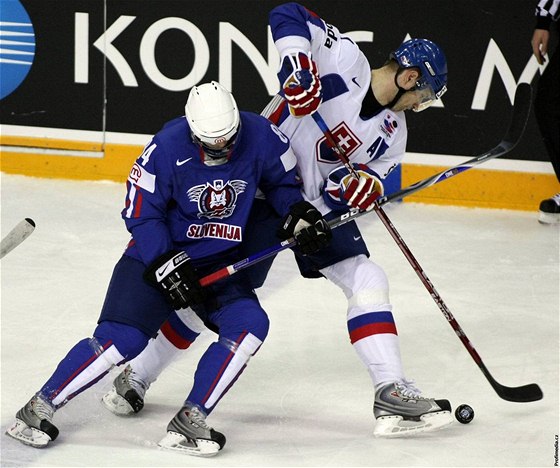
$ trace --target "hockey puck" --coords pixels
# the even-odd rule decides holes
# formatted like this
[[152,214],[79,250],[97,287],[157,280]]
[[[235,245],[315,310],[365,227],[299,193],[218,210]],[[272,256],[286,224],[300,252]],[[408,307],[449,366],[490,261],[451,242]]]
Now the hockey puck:
[[468,424],[473,420],[474,416],[474,409],[470,406],[465,404],[461,404],[456,408],[455,412],[455,416],[458,422],[464,424]]

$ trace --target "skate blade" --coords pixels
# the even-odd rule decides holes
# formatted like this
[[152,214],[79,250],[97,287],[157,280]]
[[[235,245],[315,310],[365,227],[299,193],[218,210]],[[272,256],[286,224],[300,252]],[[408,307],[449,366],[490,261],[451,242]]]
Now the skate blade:
[[220,445],[216,442],[204,439],[196,439],[196,441],[187,438],[183,435],[169,430],[167,434],[158,444],[158,446],[166,450],[170,450],[183,453],[194,456],[205,457],[211,457],[217,454],[220,449]]
[[450,412],[446,411],[430,413],[420,416],[420,421],[405,420],[402,416],[386,416],[378,418],[374,429],[374,437],[402,437],[413,436],[420,433],[433,431],[441,429],[453,423],[453,418]]
[[52,440],[46,433],[38,429],[29,426],[23,421],[17,418],[16,418],[15,422],[9,426],[5,434],[19,441],[24,444],[37,448],[45,448]]
[[546,225],[556,224],[560,224],[560,214],[558,213],[548,213],[541,211],[540,210],[539,215],[538,222],[542,224],[548,224]]
[[117,393],[114,387],[102,397],[102,403],[109,411],[118,416],[129,416],[134,414],[134,410],[127,400],[121,396]]

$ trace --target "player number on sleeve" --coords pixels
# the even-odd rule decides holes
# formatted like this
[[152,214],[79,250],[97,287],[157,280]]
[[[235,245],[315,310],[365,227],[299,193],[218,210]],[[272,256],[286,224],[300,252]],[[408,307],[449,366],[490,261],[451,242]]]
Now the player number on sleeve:
[[152,143],[154,144],[148,145],[146,146],[143,152],[140,156],[139,159],[143,160],[142,161],[141,163],[143,167],[144,166],[149,162],[149,159],[152,153],[156,148],[158,144]]
[[280,139],[283,143],[288,143],[288,139],[281,131],[278,127],[272,124],[271,123],[271,128],[273,131],[273,132],[277,134]]

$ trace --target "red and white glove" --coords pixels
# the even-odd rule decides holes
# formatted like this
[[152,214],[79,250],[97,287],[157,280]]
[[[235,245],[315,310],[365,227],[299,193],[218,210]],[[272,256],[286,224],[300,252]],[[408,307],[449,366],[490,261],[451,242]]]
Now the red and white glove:
[[357,178],[345,167],[338,168],[331,172],[325,182],[323,193],[324,198],[328,206],[335,210],[339,210],[348,206],[362,210],[371,211],[375,205],[375,201],[384,194],[384,188],[382,182],[376,173],[364,164],[353,163],[352,166],[359,177]]
[[300,52],[296,54],[291,54],[284,57],[281,68],[278,75],[286,99],[288,103],[291,114],[297,117],[302,117],[314,113],[318,108],[322,100],[322,87],[316,64],[311,58],[311,54]]

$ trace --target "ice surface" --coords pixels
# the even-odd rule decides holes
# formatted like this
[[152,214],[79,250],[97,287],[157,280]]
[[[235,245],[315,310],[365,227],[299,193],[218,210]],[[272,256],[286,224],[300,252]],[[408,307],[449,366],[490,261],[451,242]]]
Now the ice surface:
[[[454,407],[468,402],[477,414],[470,425],[455,424],[445,430],[408,439],[373,439],[373,393],[370,378],[350,345],[346,330],[345,301],[341,292],[325,280],[303,280],[298,274],[290,251],[279,255],[260,297],[272,320],[268,339],[239,380],[210,417],[209,422],[228,437],[225,449],[214,459],[200,459],[157,449],[156,445],[189,390],[197,360],[214,336],[204,335],[167,370],[148,392],[145,410],[135,417],[119,418],[107,412],[99,402],[117,370],[58,412],[54,420],[61,432],[57,441],[43,451],[25,446],[1,434],[1,466],[128,466],[133,467],[166,466],[338,466],[553,466],[559,428],[559,227],[539,225],[535,213],[434,206],[404,203],[386,207],[389,216],[496,379],[504,385],[515,386],[536,382],[544,389],[544,400],[533,403],[512,403],[501,400],[487,382],[396,245],[374,214],[358,220],[375,260],[387,270],[405,370],[426,395],[449,399]],[[38,224],[32,236],[1,260],[1,429],[4,433],[19,408],[37,391],[72,345],[91,334],[97,319],[110,274],[129,237],[119,214],[124,201],[124,184],[49,180],[1,174],[1,236],[27,216]]]

